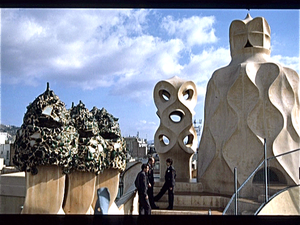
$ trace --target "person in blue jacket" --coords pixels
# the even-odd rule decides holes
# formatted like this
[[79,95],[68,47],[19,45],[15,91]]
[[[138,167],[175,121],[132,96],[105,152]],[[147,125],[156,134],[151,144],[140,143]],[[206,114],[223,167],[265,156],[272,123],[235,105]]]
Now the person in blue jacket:
[[166,160],[167,168],[165,175],[165,182],[159,193],[154,197],[154,201],[159,201],[159,200],[165,193],[168,189],[168,201],[169,205],[167,208],[168,210],[172,210],[173,209],[174,197],[174,189],[175,185],[176,171],[172,165],[173,164],[173,160],[170,158],[169,158]]

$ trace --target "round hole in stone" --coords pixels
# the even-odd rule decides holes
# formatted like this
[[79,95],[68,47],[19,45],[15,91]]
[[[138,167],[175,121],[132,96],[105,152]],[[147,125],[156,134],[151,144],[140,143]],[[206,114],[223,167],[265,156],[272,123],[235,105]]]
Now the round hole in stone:
[[184,116],[184,115],[183,111],[182,111],[178,109],[178,110],[173,111],[170,115],[169,118],[170,116],[171,121],[175,123],[179,123],[182,119]]
[[168,91],[164,90],[160,90],[159,93],[159,95],[163,101],[169,101],[170,97],[170,93]]
[[168,137],[162,134],[162,135],[159,136],[159,138],[160,142],[167,146],[168,144],[169,146],[170,141]]
[[194,137],[192,136],[194,135],[189,134],[191,135],[187,135],[183,140],[184,145],[188,147],[192,146]]
[[183,98],[186,100],[191,100],[194,94],[194,91],[191,89],[187,89],[189,90],[185,90],[182,94],[183,94]]

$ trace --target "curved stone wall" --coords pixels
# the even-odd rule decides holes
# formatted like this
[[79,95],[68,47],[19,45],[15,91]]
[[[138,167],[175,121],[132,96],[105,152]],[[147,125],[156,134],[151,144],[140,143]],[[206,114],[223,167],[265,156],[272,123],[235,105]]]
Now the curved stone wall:
[[[267,155],[270,157],[296,149],[300,147],[299,100],[299,76],[295,71],[270,61],[270,28],[266,20],[261,17],[253,19],[248,15],[246,19],[241,21],[233,21],[230,28],[230,40],[232,60],[229,65],[214,72],[208,84],[205,103],[205,116],[203,133],[200,144],[198,158],[198,180],[203,183],[203,187],[207,191],[232,194],[233,190],[233,173],[234,167],[238,167],[238,183],[242,184],[264,158],[264,137],[267,141]],[[280,172],[284,175],[287,185],[299,183],[299,155],[293,154],[270,161],[269,166]],[[245,195],[251,195],[251,188],[249,190]]]

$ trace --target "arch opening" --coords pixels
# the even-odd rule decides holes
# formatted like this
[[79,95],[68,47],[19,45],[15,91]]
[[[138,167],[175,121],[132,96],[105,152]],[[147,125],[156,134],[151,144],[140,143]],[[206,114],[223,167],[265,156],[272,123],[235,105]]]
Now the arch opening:
[[159,139],[160,143],[166,146],[169,145],[170,141],[170,139],[165,135],[161,134],[160,136],[159,134]]
[[[286,184],[287,182],[284,176],[281,171],[275,168],[269,167],[268,170],[268,183],[273,184],[278,184],[278,183],[282,184]],[[260,184],[265,182],[265,175],[264,168],[262,168],[255,174],[252,182],[255,183]]]
[[178,109],[170,113],[169,117],[172,122],[177,123],[181,122],[184,116],[184,112]]
[[194,92],[192,89],[186,89],[188,90],[184,90],[182,94],[183,94],[183,98],[186,100],[191,100],[193,98]]
[[191,147],[193,143],[194,137],[192,134],[190,134],[186,136],[185,137],[183,140],[184,145],[188,147]]
[[161,99],[161,100],[165,102],[170,100],[170,96],[171,96],[169,92],[165,90],[161,90],[159,91],[159,95]]

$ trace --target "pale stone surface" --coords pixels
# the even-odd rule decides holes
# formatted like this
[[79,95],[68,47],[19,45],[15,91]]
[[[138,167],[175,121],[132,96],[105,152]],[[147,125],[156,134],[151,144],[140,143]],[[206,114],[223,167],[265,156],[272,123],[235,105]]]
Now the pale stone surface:
[[26,191],[26,187],[25,172],[15,172],[17,173],[0,174],[0,214],[20,214],[21,212],[21,208],[24,204]]
[[123,208],[124,214],[125,215],[139,215],[139,206],[138,199],[139,201],[138,197],[139,199],[138,194],[138,192],[136,192],[133,198],[132,198],[124,204]]
[[[110,198],[109,209],[108,214],[110,214],[110,207],[112,206],[117,196],[119,187],[119,181],[120,173],[117,169],[113,169],[111,168],[103,171],[103,173],[99,174],[96,179],[95,189],[95,193],[94,198],[92,203],[92,207],[95,212],[95,206],[98,198],[97,194],[97,190],[100,188],[104,187],[108,188],[110,194]],[[112,212],[114,212],[113,208],[111,211]]]
[[110,207],[108,211],[108,215],[124,215],[123,207],[120,207],[120,209],[118,208],[115,202],[113,202]]
[[9,196],[24,197],[26,193],[26,186],[25,172],[15,172],[17,173],[1,174],[0,177],[0,196]]
[[33,176],[30,172],[26,172],[26,194],[23,211],[20,213],[25,214],[64,214],[62,207],[64,197],[65,183],[65,176],[60,168],[56,166],[37,166],[39,173]]
[[25,197],[11,196],[1,196],[0,194],[0,214],[20,214],[22,210],[22,207],[24,204]]
[[118,203],[120,213],[123,212],[123,214],[128,215],[138,215],[139,210],[138,205],[139,207],[138,200],[138,195],[134,182],[138,173],[142,170],[141,169],[142,162],[134,161],[135,162],[130,162],[127,164],[127,168],[125,170],[122,175],[123,189],[123,193],[122,197],[118,200],[117,205]]
[[194,192],[203,192],[203,188],[202,183],[198,183],[196,184],[192,184],[191,187],[191,191]]
[[270,202],[264,206],[258,214],[259,215],[300,215],[300,187],[296,185],[296,187],[291,188],[281,193],[277,196],[270,200]]
[[134,164],[128,169],[126,169],[123,175],[123,194],[125,194],[127,192],[134,182],[136,178],[138,173],[141,171],[141,167],[142,163],[140,162],[134,162]]
[[[299,76],[295,71],[270,61],[270,28],[266,20],[261,17],[253,19],[249,15],[243,20],[234,20],[230,27],[230,45],[232,60],[229,65],[214,72],[208,84],[206,93],[204,126],[198,154],[198,181],[202,183],[205,191],[223,194],[232,194],[234,185],[233,173],[234,167],[238,167],[238,183],[241,184],[261,162],[264,156],[264,137],[267,141],[267,155],[270,157],[296,149],[300,147],[299,110]],[[270,161],[269,168],[278,176],[279,182],[291,185],[299,183],[299,153],[297,153]],[[245,195],[252,195],[250,190]]]
[[65,203],[63,208],[66,214],[94,214],[94,211],[92,207],[92,203],[94,198],[95,193],[96,175],[93,173],[76,171],[67,175],[68,184],[67,187],[65,199]]
[[178,195],[180,196],[176,196],[176,198],[174,198],[174,205],[183,206],[190,206],[192,202],[192,196],[182,196]]
[[157,109],[157,114],[160,119],[160,125],[155,134],[154,141],[156,150],[160,158],[160,173],[162,177],[166,170],[166,164],[165,162],[167,158],[172,158],[176,173],[176,179],[192,179],[191,168],[191,156],[195,153],[197,146],[197,137],[196,132],[193,126],[193,122],[194,108],[197,102],[197,92],[195,84],[191,81],[186,81],[175,76],[168,80],[161,81],[157,83],[154,89],[154,99]]

